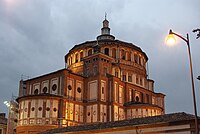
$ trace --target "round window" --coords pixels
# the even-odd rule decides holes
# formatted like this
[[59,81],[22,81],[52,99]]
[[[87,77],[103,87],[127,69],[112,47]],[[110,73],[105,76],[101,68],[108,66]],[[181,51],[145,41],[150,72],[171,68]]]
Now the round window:
[[36,109],[33,107],[30,109],[33,111]]
[[44,87],[43,89],[43,93],[47,93],[47,87]]
[[38,93],[38,89],[35,89],[34,92],[35,95],[39,94]]
[[79,86],[77,89],[78,94],[79,93],[81,93],[81,88]]
[[55,112],[58,110],[55,108],[52,110]]
[[70,85],[68,85],[68,90],[72,90],[72,86]]
[[50,111],[50,108],[48,107],[47,106],[46,111]]
[[54,92],[57,88],[57,85],[55,84],[53,84],[52,89]]
[[42,109],[42,107],[39,107],[38,110],[41,111]]

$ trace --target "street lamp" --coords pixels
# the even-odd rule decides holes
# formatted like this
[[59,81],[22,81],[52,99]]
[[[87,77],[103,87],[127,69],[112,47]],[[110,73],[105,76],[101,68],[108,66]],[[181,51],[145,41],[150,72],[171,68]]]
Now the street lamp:
[[200,76],[198,76],[197,79],[200,80]]
[[192,61],[190,47],[189,39],[189,35],[187,34],[186,38],[185,38],[180,35],[176,33],[174,33],[170,28],[169,34],[166,41],[168,42],[166,43],[171,43],[169,44],[175,43],[175,39],[174,35],[180,38],[186,42],[187,44],[189,57],[190,65],[190,71],[192,86],[193,103],[194,107],[195,119],[195,128],[196,134],[199,134],[198,123],[198,119],[197,112],[196,103],[195,90],[194,85],[193,72]]

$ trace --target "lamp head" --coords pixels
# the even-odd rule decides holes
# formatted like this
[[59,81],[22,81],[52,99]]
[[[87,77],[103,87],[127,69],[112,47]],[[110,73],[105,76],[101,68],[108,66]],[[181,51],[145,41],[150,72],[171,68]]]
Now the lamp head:
[[10,102],[6,101],[4,101],[4,104],[8,107],[10,107]]
[[170,28],[169,33],[169,34],[173,34],[172,30]]
[[200,76],[198,76],[197,79],[200,80]]
[[171,29],[170,29],[169,33],[166,39],[166,43],[170,45],[173,45],[176,41],[176,40],[173,33]]
[[6,105],[8,102],[9,101],[6,101],[2,102]]

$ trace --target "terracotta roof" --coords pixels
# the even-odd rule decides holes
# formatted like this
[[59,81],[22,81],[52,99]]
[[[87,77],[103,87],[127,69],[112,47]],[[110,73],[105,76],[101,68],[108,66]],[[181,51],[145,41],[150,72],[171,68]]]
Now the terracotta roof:
[[65,132],[74,132],[81,131],[94,130],[110,128],[119,127],[129,126],[140,125],[148,125],[153,124],[164,123],[179,122],[192,120],[194,119],[194,115],[189,114],[182,112],[180,113],[174,113],[157,116],[148,117],[142,118],[137,118],[128,120],[116,121],[114,122],[100,123],[88,125],[75,126],[71,126],[63,128],[59,128],[48,130],[44,132],[41,132],[41,134],[49,134]]

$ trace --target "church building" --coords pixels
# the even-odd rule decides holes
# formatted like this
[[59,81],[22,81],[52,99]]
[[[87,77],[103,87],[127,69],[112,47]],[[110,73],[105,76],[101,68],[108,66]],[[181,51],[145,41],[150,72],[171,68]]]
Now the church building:
[[17,129],[17,134],[38,133],[49,129],[66,127],[70,126],[87,125],[103,122],[110,122],[130,119],[147,117],[160,115],[164,115],[165,113],[164,99],[165,95],[154,91],[154,81],[148,78],[147,67],[148,58],[145,52],[139,47],[131,43],[115,39],[115,37],[110,34],[109,21],[105,18],[101,30],[101,34],[93,41],[88,41],[74,46],[65,56],[65,68],[48,74],[25,80],[20,81],[18,102],[19,106]]

